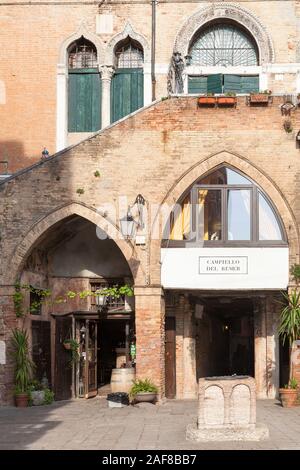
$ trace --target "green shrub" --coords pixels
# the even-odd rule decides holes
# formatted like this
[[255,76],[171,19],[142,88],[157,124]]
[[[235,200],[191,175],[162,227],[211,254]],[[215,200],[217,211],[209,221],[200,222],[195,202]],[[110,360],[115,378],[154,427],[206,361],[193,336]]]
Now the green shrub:
[[135,397],[138,393],[145,392],[157,393],[158,389],[156,385],[152,383],[149,378],[148,380],[147,378],[144,380],[137,380],[133,382],[133,386],[131,388],[129,392],[130,397]]
[[48,388],[46,388],[45,391],[45,395],[44,404],[47,405],[53,403],[54,399],[54,392],[52,391]]

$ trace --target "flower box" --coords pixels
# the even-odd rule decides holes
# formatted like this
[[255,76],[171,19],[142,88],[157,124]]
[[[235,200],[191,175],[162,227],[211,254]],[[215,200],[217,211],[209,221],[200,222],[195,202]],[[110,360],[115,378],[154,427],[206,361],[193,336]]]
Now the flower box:
[[254,94],[250,94],[250,103],[263,103],[268,104],[269,100],[269,94],[265,93],[258,93]]
[[217,100],[217,104],[220,106],[236,106],[237,101],[236,97],[232,96],[225,96],[223,97],[218,97]]
[[198,98],[198,106],[215,106],[216,102],[216,97],[212,96],[202,96]]

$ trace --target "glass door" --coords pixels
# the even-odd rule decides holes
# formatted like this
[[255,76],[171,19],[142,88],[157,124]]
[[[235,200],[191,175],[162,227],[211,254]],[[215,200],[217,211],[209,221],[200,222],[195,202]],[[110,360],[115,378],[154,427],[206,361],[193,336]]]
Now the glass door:
[[80,345],[79,352],[79,359],[76,374],[76,393],[77,397],[91,398],[97,395],[97,341],[98,325],[96,320],[81,319],[76,321],[76,335],[78,336]]

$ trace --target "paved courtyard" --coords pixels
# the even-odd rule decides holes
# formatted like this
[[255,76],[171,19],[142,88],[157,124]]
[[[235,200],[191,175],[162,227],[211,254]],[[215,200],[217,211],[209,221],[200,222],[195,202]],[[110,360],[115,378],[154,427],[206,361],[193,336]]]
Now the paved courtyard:
[[300,449],[300,407],[291,409],[282,408],[277,401],[270,400],[258,401],[257,420],[268,425],[270,432],[270,440],[261,442],[193,443],[185,440],[185,429],[187,424],[196,420],[196,414],[197,404],[195,400],[170,400],[161,406],[146,404],[121,408],[108,408],[105,398],[96,398],[88,400],[77,400],[55,403],[51,405],[24,409],[17,409],[13,407],[6,407],[0,408],[0,449],[76,449],[80,450],[91,449],[129,450],[138,449],[174,449],[178,450],[195,449]]

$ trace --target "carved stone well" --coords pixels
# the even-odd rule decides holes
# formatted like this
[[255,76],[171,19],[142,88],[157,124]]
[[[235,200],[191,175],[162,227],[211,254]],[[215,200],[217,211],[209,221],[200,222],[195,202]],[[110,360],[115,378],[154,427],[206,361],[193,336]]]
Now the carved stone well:
[[264,425],[256,423],[256,392],[255,379],[248,376],[224,376],[222,377],[210,377],[199,379],[198,400],[198,415],[197,424],[192,424],[188,425],[186,435],[187,439],[199,441],[251,440],[256,441],[269,438],[269,433],[268,428]]

